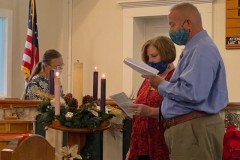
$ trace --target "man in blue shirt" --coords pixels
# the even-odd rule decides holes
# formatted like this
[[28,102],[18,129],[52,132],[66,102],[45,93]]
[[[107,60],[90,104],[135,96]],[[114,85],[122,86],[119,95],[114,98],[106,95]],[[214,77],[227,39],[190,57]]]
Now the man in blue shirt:
[[[166,81],[162,78],[158,76],[148,76],[152,87],[156,88],[164,98],[160,112],[163,118],[166,129],[164,134],[166,143],[169,150],[171,160],[222,160],[222,151],[224,131],[224,120],[220,117],[219,112],[228,104],[228,98],[225,68],[221,56],[216,46],[202,26],[201,16],[197,8],[193,5],[189,3],[181,3],[172,7],[168,16],[170,30],[169,34],[173,42],[178,45],[186,45],[181,55],[175,71],[170,81]],[[129,106],[137,114],[150,116],[158,113],[152,110],[147,106],[140,104]]]

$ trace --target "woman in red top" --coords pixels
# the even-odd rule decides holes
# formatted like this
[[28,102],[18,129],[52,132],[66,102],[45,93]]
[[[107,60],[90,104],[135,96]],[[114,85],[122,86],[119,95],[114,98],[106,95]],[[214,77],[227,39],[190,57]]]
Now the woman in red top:
[[[161,125],[156,117],[141,116],[141,112],[145,112],[140,108],[134,108],[135,114],[132,120],[132,130],[129,150],[126,156],[126,160],[169,160],[168,151],[164,139],[164,129]],[[142,58],[144,62],[153,67],[159,70],[159,75],[163,77],[168,81],[171,77],[175,68],[172,62],[176,59],[176,50],[174,44],[168,37],[160,36],[153,39],[149,40],[143,45],[142,50]],[[157,90],[153,89],[150,85],[149,80],[145,79],[142,84],[137,94],[136,99],[134,103],[139,104],[145,104],[152,107],[155,113],[152,115],[158,115],[159,109],[163,98],[159,94]]]

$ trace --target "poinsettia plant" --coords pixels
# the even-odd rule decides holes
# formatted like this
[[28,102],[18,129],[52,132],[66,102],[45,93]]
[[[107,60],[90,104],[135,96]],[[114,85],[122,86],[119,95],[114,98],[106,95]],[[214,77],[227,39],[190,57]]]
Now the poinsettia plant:
[[224,136],[223,149],[223,160],[239,160],[240,158],[240,132],[236,127],[235,125],[230,125],[226,127],[226,132]]
[[70,147],[69,146],[65,146],[62,148],[61,149],[59,154],[63,157],[64,160],[74,160],[79,159],[77,160],[82,160],[82,158],[78,153],[78,145],[74,145]]

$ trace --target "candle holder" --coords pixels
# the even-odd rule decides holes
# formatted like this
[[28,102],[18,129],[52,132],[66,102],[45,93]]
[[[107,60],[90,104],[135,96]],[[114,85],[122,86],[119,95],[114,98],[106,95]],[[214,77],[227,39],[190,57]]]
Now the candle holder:
[[52,125],[56,127],[59,126],[61,126],[61,124],[59,120],[55,118],[52,122]]

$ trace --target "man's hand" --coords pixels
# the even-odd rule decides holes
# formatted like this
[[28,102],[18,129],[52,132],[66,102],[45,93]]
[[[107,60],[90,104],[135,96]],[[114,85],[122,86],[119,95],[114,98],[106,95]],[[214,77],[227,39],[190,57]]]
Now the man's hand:
[[158,76],[149,76],[143,75],[142,77],[149,79],[149,81],[151,85],[153,88],[157,89],[159,84],[164,80],[162,77]]

